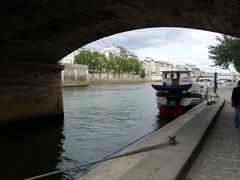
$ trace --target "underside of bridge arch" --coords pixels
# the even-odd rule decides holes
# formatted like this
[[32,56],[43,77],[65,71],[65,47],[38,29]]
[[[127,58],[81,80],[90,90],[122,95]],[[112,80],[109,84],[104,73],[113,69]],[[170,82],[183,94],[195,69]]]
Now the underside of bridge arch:
[[44,0],[2,0],[0,3],[0,41],[1,39],[0,60],[1,65],[0,78],[1,83],[0,92],[0,122],[4,122],[17,119],[53,114],[62,114],[61,82],[60,77],[61,67],[56,63],[67,54],[80,47],[97,39],[117,33],[141,28],[156,27],[182,27],[200,29],[222,33],[240,37],[240,0],[180,0],[176,1],[162,0],[140,0],[136,1],[122,0],[117,1],[109,0]]

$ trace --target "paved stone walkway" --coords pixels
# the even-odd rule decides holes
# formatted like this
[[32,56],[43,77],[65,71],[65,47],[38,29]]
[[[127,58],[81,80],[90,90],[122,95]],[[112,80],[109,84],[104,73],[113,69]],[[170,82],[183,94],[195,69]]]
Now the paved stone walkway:
[[226,102],[218,117],[218,118],[214,126],[210,132],[200,153],[198,157],[194,162],[193,166],[186,177],[187,180],[240,180],[240,129],[236,129],[233,122],[234,110],[229,103],[232,90],[232,88],[219,89],[219,94],[226,99]]

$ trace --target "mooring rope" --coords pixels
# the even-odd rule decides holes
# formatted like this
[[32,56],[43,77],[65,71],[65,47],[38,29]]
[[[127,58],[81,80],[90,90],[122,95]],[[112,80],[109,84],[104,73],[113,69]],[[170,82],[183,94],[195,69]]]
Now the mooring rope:
[[[114,159],[120,158],[125,156],[129,156],[135,154],[149,151],[157,149],[166,145],[173,145],[169,142],[170,141],[159,144],[143,148],[138,149],[133,151],[127,152],[119,155],[113,156],[115,154],[119,152],[133,144],[138,141],[144,138],[152,133],[157,130],[154,130],[150,132],[134,141],[127,145],[110,154],[102,159],[97,161],[81,165],[66,169],[59,170],[43,174],[28,178],[24,179],[25,180],[34,180],[39,179],[50,176],[55,175],[61,173],[68,172],[73,170],[84,171],[94,165],[102,162]],[[198,106],[198,108],[203,106],[207,104],[206,102],[203,102],[202,105]],[[196,109],[194,108],[192,108],[192,109],[187,112],[190,112]],[[81,168],[85,168],[83,170],[79,169]],[[112,156],[114,157],[111,157]]]
[[[66,169],[59,170],[43,174],[28,178],[24,179],[25,180],[34,180],[39,179],[50,176],[74,170],[82,168],[84,168],[86,169],[92,166],[101,162],[102,162],[118,158],[131,155],[148,151],[156,149],[168,144],[170,143],[168,142],[164,142],[166,143],[159,144],[152,146],[139,149],[129,152],[125,153],[120,155],[114,156],[113,155],[121,151],[131,145],[149,135],[155,131],[157,130],[154,130],[150,132],[134,141],[127,145],[110,154],[102,159],[97,161],[81,165]],[[111,157],[112,156],[114,157]]]

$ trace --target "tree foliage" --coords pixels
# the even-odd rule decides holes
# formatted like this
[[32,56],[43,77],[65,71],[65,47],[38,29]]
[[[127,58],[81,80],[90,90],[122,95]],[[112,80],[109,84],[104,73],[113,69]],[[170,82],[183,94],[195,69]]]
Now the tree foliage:
[[74,58],[74,63],[79,64],[87,65],[89,67],[89,71],[93,72],[94,71],[100,69],[104,61],[105,57],[100,53],[96,51],[92,52],[88,50],[81,50]]
[[216,37],[218,42],[219,43],[215,46],[210,46],[208,47],[209,51],[208,50],[209,56],[209,58],[212,59],[216,66],[219,66],[225,69],[228,69],[230,64],[233,64],[235,68],[239,73],[240,71],[240,40],[237,38],[232,37],[225,35],[222,38]]
[[145,74],[141,71],[144,71],[142,67],[142,63],[136,58],[132,57],[121,56],[111,55],[107,57],[103,54],[96,51],[85,50],[81,50],[75,57],[74,59],[74,63],[79,64],[87,65],[89,67],[89,71],[92,72],[100,72],[100,73],[104,71],[109,73],[110,72],[121,74],[122,73],[133,73],[138,74],[142,73]]
[[142,69],[140,72],[140,76],[143,80],[146,76],[146,74],[144,70]]

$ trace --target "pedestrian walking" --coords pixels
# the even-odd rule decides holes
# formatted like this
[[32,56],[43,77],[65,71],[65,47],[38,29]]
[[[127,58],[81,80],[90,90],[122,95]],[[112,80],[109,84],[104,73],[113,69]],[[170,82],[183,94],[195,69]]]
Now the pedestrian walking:
[[240,125],[240,116],[239,118],[240,112],[240,79],[238,82],[238,86],[233,89],[231,100],[232,104],[231,102],[232,107],[236,108],[235,109],[235,113],[234,120],[235,126],[237,129]]

